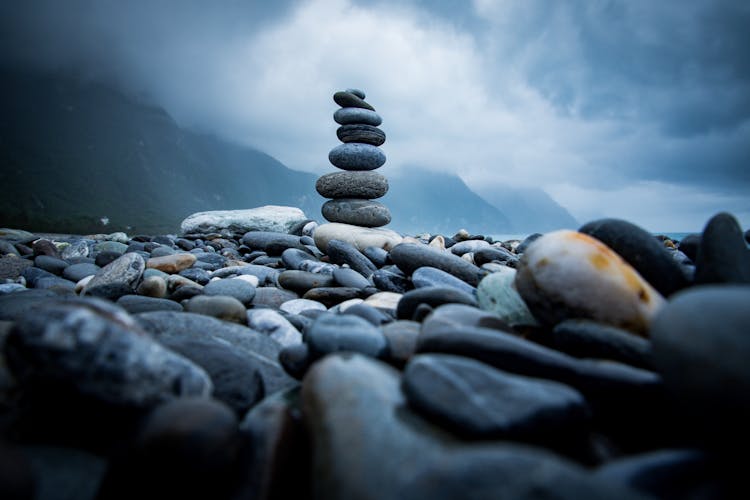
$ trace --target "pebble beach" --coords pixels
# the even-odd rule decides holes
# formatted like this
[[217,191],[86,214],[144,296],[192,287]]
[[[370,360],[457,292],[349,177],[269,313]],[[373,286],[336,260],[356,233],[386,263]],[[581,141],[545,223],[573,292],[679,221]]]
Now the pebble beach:
[[401,235],[387,229],[316,223],[294,207],[261,207],[244,211],[196,214],[187,218],[179,235],[40,235],[18,229],[0,229],[0,389],[1,393],[0,492],[10,498],[439,498],[734,498],[743,480],[737,454],[746,448],[745,422],[750,414],[750,344],[747,337],[750,267],[746,237],[731,214],[719,214],[707,222],[704,231],[678,241],[657,237],[626,221],[611,219],[589,222],[576,231],[557,231],[520,240],[498,241],[462,230],[452,235]]

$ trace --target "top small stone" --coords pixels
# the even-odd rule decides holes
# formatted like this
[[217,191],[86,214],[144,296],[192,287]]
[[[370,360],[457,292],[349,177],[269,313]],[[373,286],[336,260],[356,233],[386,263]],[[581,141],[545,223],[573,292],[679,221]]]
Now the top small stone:
[[365,93],[362,90],[354,88],[348,88],[344,91],[355,95],[361,99],[365,99],[366,97]]
[[361,98],[354,94],[349,92],[336,92],[333,96],[334,101],[343,108],[348,107],[361,108],[370,110],[375,111],[374,107],[373,107],[368,103]]

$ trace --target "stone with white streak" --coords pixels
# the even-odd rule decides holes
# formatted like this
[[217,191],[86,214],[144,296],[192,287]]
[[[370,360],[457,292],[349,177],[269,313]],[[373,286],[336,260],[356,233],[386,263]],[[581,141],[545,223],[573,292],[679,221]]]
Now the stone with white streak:
[[183,234],[220,232],[221,231],[229,231],[240,234],[250,231],[263,231],[289,233],[293,229],[309,220],[301,209],[294,207],[269,205],[255,208],[242,210],[210,211],[194,213],[182,221],[181,230]]
[[587,318],[620,327],[645,336],[652,319],[665,303],[664,298],[654,289],[629,265],[606,245],[587,235],[573,231],[564,230],[548,233],[532,243],[524,253],[519,263],[515,281],[515,286],[535,317],[545,324],[555,324],[565,319],[576,318]]
[[402,241],[403,237],[397,233],[391,230],[380,228],[365,228],[348,224],[338,223],[328,223],[317,227],[313,236],[316,245],[320,250],[325,252],[329,242],[334,239],[347,242],[355,246],[358,250],[362,251],[368,247],[376,247],[389,250]]

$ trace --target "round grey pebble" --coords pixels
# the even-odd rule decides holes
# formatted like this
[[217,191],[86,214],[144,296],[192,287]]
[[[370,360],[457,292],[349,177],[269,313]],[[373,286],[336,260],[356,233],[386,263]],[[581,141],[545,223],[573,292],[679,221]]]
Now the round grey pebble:
[[385,154],[377,147],[369,144],[357,143],[344,143],[333,148],[329,153],[329,161],[335,166],[342,169],[350,171],[365,171],[374,170],[382,166],[386,161]]
[[234,297],[245,305],[249,305],[255,296],[256,290],[251,284],[243,280],[237,279],[224,279],[210,282],[204,288],[204,294],[210,296],[218,296],[220,295]]
[[334,120],[341,125],[356,124],[365,124],[374,126],[378,126],[382,123],[382,119],[376,112],[360,108],[347,107],[345,108],[341,108],[334,113]]

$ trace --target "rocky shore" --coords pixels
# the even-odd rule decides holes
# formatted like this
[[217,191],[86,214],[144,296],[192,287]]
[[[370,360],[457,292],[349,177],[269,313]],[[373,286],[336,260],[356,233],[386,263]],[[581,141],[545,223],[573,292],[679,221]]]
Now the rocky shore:
[[47,235],[0,228],[0,498],[80,499],[185,498],[227,499],[308,498],[326,499],[729,498],[742,496],[750,414],[750,256],[745,235],[731,214],[717,214],[702,232],[677,241],[656,237],[627,221],[609,219],[590,222],[577,230],[532,235],[524,241],[497,241],[462,230],[453,235],[402,235],[386,229],[315,223],[292,207],[262,207],[254,210],[195,214],[183,222],[181,235]]

